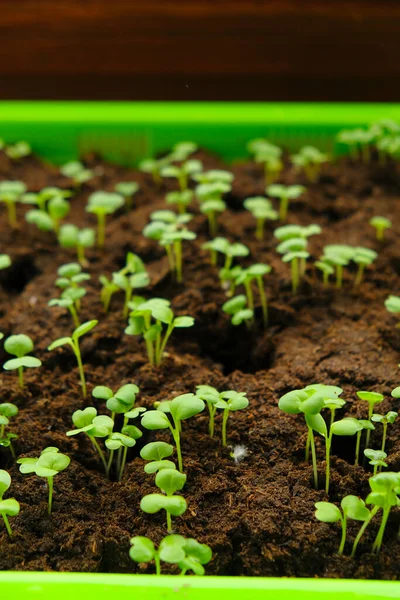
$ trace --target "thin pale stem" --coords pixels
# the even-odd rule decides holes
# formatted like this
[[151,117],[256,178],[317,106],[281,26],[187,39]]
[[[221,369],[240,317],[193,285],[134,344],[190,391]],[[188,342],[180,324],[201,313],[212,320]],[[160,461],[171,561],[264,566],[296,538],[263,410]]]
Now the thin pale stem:
[[12,228],[15,228],[17,225],[16,206],[16,203],[14,202],[7,202],[8,216],[9,223]]
[[332,437],[330,432],[326,439],[326,477],[325,490],[327,494],[329,493],[330,479],[330,459],[331,445]]
[[311,429],[309,427],[307,431],[307,436],[305,452],[305,460],[308,464],[309,460],[309,454],[311,439],[310,433]]
[[97,244],[99,248],[103,248],[104,247],[105,237],[105,214],[102,213],[98,213],[97,218],[98,216],[98,221],[97,240]]
[[77,361],[82,389],[82,394],[85,399],[87,395],[87,391],[85,377],[84,373],[79,344],[78,340],[73,344],[74,351]]
[[179,422],[174,422],[175,426],[175,428],[174,429],[171,425],[170,428],[175,442],[178,461],[178,469],[182,474],[183,472],[183,463],[181,450],[180,435],[180,422],[178,421]]
[[296,294],[299,284],[299,277],[298,262],[298,258],[296,257],[292,259],[291,264],[292,284],[292,294]]
[[118,481],[121,481],[125,467],[126,463],[128,447],[126,446],[125,446],[123,451],[121,465],[118,477]]
[[256,227],[255,236],[257,240],[262,241],[264,237],[264,219],[258,218],[256,221]]
[[311,428],[309,428],[310,434],[310,442],[312,457],[313,472],[314,478],[314,485],[315,489],[318,489],[318,475],[317,468],[316,453],[314,436],[313,432]]
[[23,368],[21,365],[19,368],[18,366],[18,377],[20,388],[23,389],[24,385]]
[[336,286],[337,288],[341,288],[342,287],[343,277],[343,266],[341,265],[336,265]]
[[385,451],[386,440],[387,436],[387,430],[388,424],[387,422],[383,422],[383,436],[382,440],[381,451]]
[[214,436],[215,422],[214,418],[216,409],[215,409],[214,405],[209,402],[207,402],[207,404],[209,412],[209,434],[211,438]]
[[73,304],[68,307],[73,320],[73,321],[75,328],[79,327],[80,325],[80,320],[79,320],[77,312]]
[[161,344],[159,352],[156,357],[156,364],[158,367],[161,363],[165,348],[169,338],[173,330],[173,323],[172,323],[170,324],[169,324],[163,340]]
[[128,284],[127,288],[125,291],[125,298],[123,310],[123,317],[125,320],[128,316],[129,312],[129,303],[131,300],[133,290],[132,286]]
[[378,533],[373,544],[372,549],[373,552],[379,552],[383,541],[383,538],[386,526],[388,519],[390,513],[391,507],[390,505],[383,507],[383,513],[380,527],[379,528]]
[[223,413],[222,428],[222,444],[225,448],[227,445],[227,424],[229,415],[229,411],[228,409],[224,409]]
[[171,244],[166,244],[165,247],[166,252],[168,260],[171,273],[173,273],[175,269],[175,262]]
[[345,514],[341,520],[342,531],[342,535],[340,545],[338,550],[338,554],[341,555],[343,554],[346,539],[347,529],[347,521],[346,516]]
[[264,327],[266,327],[268,323],[268,310],[267,299],[264,288],[262,279],[262,275],[256,278],[262,309],[263,317],[263,321]]
[[106,469],[107,475],[109,475],[111,468],[115,450],[111,450],[108,459],[108,461]]
[[212,238],[216,237],[217,234],[218,226],[216,215],[214,211],[208,213],[209,230],[210,236]]
[[371,521],[378,511],[379,507],[375,506],[371,511],[369,516],[363,524],[360,529],[354,541],[352,549],[352,552],[350,556],[352,558],[354,557],[357,549],[358,544],[367,527]]
[[279,211],[280,220],[285,220],[287,217],[288,208],[289,204],[289,198],[285,196],[281,197]]
[[9,522],[7,515],[3,512],[1,513],[5,524],[6,529],[8,533],[9,537],[12,537],[12,530],[10,525]]
[[[161,568],[160,559],[158,553],[156,553],[154,557],[156,570],[156,575],[161,575]],[[167,514],[168,516],[168,513]]]
[[182,247],[181,240],[175,240],[174,243],[175,265],[176,279],[179,284],[183,281],[182,264]]
[[167,511],[166,510],[167,522],[167,529],[168,533],[172,533],[172,523],[171,514]]
[[100,457],[105,469],[106,474],[108,477],[108,466],[103,452],[97,441],[94,437],[89,436],[92,442]]
[[361,436],[362,430],[361,430],[357,432],[356,436],[356,440],[355,459],[355,463],[353,464],[358,465],[359,463],[359,454],[360,448]]
[[360,263],[358,267],[358,269],[354,282],[354,287],[356,287],[361,284],[365,267],[366,266],[362,263]]
[[77,255],[78,261],[82,266],[86,266],[88,264],[86,259],[85,256],[85,251],[84,247],[80,244],[77,244],[77,248],[76,246],[77,251]]
[[48,497],[48,514],[50,515],[52,511],[53,491],[53,477],[49,477],[47,478],[48,484],[48,492],[49,490]]

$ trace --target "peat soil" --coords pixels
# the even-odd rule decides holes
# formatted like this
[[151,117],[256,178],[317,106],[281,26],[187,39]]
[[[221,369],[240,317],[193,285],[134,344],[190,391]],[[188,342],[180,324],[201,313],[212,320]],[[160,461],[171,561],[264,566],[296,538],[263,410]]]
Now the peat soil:
[[[135,179],[141,186],[132,211],[122,210],[108,219],[105,251],[88,250],[90,280],[82,304],[81,320],[98,319],[100,324],[81,342],[89,393],[87,400],[82,400],[75,361],[69,349],[45,350],[54,339],[72,333],[70,317],[61,309],[47,307],[48,300],[59,293],[54,283],[58,266],[75,259],[73,252],[60,249],[53,234],[41,232],[24,221],[25,207],[18,206],[19,228],[10,232],[3,208],[0,216],[1,251],[11,254],[12,267],[0,273],[0,329],[6,335],[24,333],[32,337],[43,366],[25,373],[26,388],[20,392],[15,372],[0,373],[1,402],[15,402],[21,409],[11,428],[19,437],[14,446],[18,456],[37,456],[44,447],[54,445],[71,457],[71,466],[55,478],[54,511],[48,517],[46,480],[20,474],[6,449],[0,449],[0,468],[8,469],[13,479],[10,494],[21,503],[20,515],[12,519],[14,537],[10,540],[0,523],[0,569],[105,572],[154,572],[154,565],[136,565],[128,556],[130,537],[145,534],[158,543],[166,533],[164,513],[146,515],[138,508],[142,496],[156,491],[153,476],[145,475],[139,452],[144,443],[155,439],[170,441],[167,432],[147,432],[131,452],[122,483],[106,480],[97,456],[87,437],[66,438],[74,411],[93,404],[104,414],[104,404],[89,395],[96,384],[116,388],[132,381],[140,387],[139,404],[151,408],[154,402],[194,390],[201,383],[248,393],[250,408],[231,415],[228,428],[229,445],[245,445],[248,455],[238,464],[220,444],[220,416],[215,439],[208,438],[206,414],[183,423],[183,453],[187,482],[183,492],[189,505],[186,514],[174,520],[175,531],[210,545],[214,553],[207,574],[228,575],[398,579],[400,559],[399,511],[392,510],[381,553],[376,557],[370,550],[380,522],[370,525],[354,560],[347,556],[360,524],[350,520],[345,557],[336,554],[340,539],[340,525],[319,523],[314,516],[314,502],[328,499],[324,491],[324,450],[320,439],[317,443],[320,489],[314,490],[311,465],[304,462],[305,428],[302,416],[286,416],[276,407],[281,394],[314,382],[343,386],[347,404],[341,416],[366,417],[366,407],[356,399],[355,391],[364,389],[382,392],[386,398],[379,411],[400,410],[400,401],[390,398],[390,391],[399,384],[400,330],[395,328],[396,318],[383,307],[387,295],[400,293],[400,174],[394,163],[384,167],[342,161],[324,166],[318,184],[308,184],[287,165],[281,179],[283,183],[305,182],[308,188],[303,200],[291,205],[289,223],[320,223],[323,233],[310,239],[311,258],[303,284],[295,298],[291,295],[289,267],[281,262],[272,233],[277,223],[267,223],[264,242],[255,242],[253,217],[241,207],[244,198],[264,193],[263,171],[249,162],[231,166],[236,176],[226,212],[220,219],[220,235],[248,244],[252,254],[239,263],[268,262],[274,269],[265,282],[270,302],[270,325],[264,331],[258,310],[255,331],[232,326],[220,307],[227,298],[219,285],[218,272],[200,246],[207,238],[207,223],[195,204],[189,209],[196,215],[190,226],[199,237],[184,249],[184,284],[178,285],[171,278],[163,250],[140,234],[152,211],[165,206],[165,192],[176,187],[171,179],[160,190],[141,172],[104,163],[98,156],[87,156],[84,163],[96,170],[96,177],[71,200],[72,209],[67,221],[82,226],[95,226],[95,218],[84,211],[87,195],[96,189],[112,190],[116,181]],[[169,298],[176,313],[195,316],[194,328],[174,332],[161,368],[148,366],[143,340],[125,335],[121,296],[113,296],[110,313],[106,315],[100,302],[98,276],[121,268],[128,250],[141,255],[148,268],[152,283],[143,295]],[[328,243],[348,243],[377,249],[378,259],[358,288],[353,287],[354,271],[347,269],[343,289],[325,289],[311,265]],[[333,445],[331,501],[337,502],[348,493],[367,497],[370,469],[354,465],[355,439],[342,437]],[[72,186],[55,168],[31,156],[15,164],[0,152],[0,179],[23,179],[33,192],[47,185]],[[389,470],[400,471],[400,420],[390,427],[387,446]],[[385,215],[395,224],[380,244],[368,222],[372,215]],[[225,166],[219,159],[200,151],[205,168]],[[381,433],[378,424],[370,446],[380,447]],[[6,353],[0,349],[0,360],[6,360]]]

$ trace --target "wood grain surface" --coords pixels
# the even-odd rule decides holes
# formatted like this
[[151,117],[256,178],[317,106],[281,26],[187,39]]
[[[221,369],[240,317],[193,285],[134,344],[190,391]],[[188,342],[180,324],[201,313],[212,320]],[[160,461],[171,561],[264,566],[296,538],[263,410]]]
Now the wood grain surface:
[[187,100],[200,99],[257,100],[363,100],[400,101],[400,0],[174,0],[0,0],[0,98],[163,99]]

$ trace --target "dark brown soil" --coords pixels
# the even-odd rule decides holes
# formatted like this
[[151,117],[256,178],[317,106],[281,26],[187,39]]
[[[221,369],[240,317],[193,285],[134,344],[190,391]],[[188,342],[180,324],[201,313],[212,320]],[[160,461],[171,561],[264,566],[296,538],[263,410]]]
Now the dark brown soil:
[[[379,523],[369,527],[355,559],[335,555],[340,539],[339,526],[319,523],[314,516],[314,502],[328,499],[323,490],[313,490],[311,466],[304,462],[305,431],[303,418],[282,414],[277,407],[278,398],[289,390],[317,382],[343,386],[347,415],[365,416],[364,407],[356,401],[355,390],[366,389],[382,392],[388,397],[380,409],[400,410],[400,402],[390,398],[390,391],[399,383],[400,333],[394,326],[397,320],[384,309],[385,297],[400,292],[400,234],[400,176],[394,165],[384,168],[342,162],[325,166],[319,184],[309,185],[304,201],[292,205],[289,222],[305,224],[320,223],[324,232],[310,240],[312,258],[316,258],[325,244],[339,242],[368,246],[379,251],[379,258],[358,290],[352,287],[353,272],[347,273],[343,290],[324,289],[310,266],[298,296],[291,297],[289,271],[274,250],[273,225],[267,226],[265,242],[255,242],[253,217],[241,209],[243,198],[264,192],[262,171],[250,163],[233,167],[236,177],[227,212],[220,223],[220,234],[249,245],[252,255],[241,263],[267,262],[274,268],[267,282],[272,323],[264,333],[259,322],[254,334],[232,326],[220,307],[226,299],[207,254],[199,248],[207,236],[206,220],[192,207],[198,240],[185,250],[184,285],[172,282],[163,250],[140,234],[150,212],[162,206],[166,189],[154,189],[151,179],[136,171],[108,165],[92,155],[86,164],[97,167],[98,177],[73,199],[69,222],[94,226],[94,219],[84,211],[86,196],[94,189],[111,189],[120,178],[139,180],[141,186],[135,210],[109,218],[105,253],[89,250],[91,280],[82,306],[82,319],[97,318],[100,324],[82,343],[89,391],[100,384],[115,388],[132,381],[140,387],[140,404],[151,407],[154,401],[193,391],[198,383],[247,392],[251,407],[232,416],[229,423],[229,444],[243,444],[249,455],[237,465],[222,447],[218,436],[211,441],[207,435],[207,417],[202,415],[183,423],[183,451],[187,477],[184,493],[189,505],[185,516],[175,519],[175,531],[210,544],[214,555],[206,573],[228,575],[370,578],[397,579],[400,554],[398,539],[399,511],[392,511],[380,556],[369,553]],[[156,490],[152,476],[145,475],[138,450],[146,441],[169,438],[164,432],[146,432],[130,457],[122,483],[107,480],[87,437],[66,438],[73,411],[83,407],[73,355],[66,348],[50,353],[45,349],[54,339],[71,333],[70,316],[46,303],[58,293],[54,284],[57,266],[75,259],[73,254],[59,248],[53,235],[43,233],[23,221],[24,208],[19,208],[20,229],[10,233],[3,211],[0,225],[2,248],[12,256],[13,266],[0,274],[0,330],[6,334],[23,333],[30,335],[44,367],[26,373],[26,388],[20,393],[15,373],[0,373],[2,401],[13,401],[21,408],[12,428],[19,436],[16,446],[17,455],[36,456],[46,446],[55,445],[72,458],[70,467],[55,479],[54,513],[48,518],[45,480],[21,475],[5,449],[0,450],[0,467],[11,471],[13,495],[21,502],[21,514],[12,520],[14,535],[11,542],[0,525],[0,569],[111,572],[153,572],[153,566],[138,566],[127,556],[132,535],[147,535],[157,542],[166,534],[164,515],[144,515],[138,506],[142,496]],[[142,340],[125,335],[121,298],[114,297],[110,314],[105,315],[100,302],[98,276],[121,268],[128,249],[139,254],[147,262],[152,284],[144,294],[170,298],[177,313],[195,316],[195,328],[174,333],[161,369],[148,366]],[[367,495],[369,471],[353,465],[355,439],[343,438],[333,447],[331,501],[339,501],[345,494]],[[23,179],[33,192],[46,185],[68,186],[70,182],[59,175],[58,170],[31,157],[14,166],[0,154],[0,178]],[[391,426],[387,445],[389,469],[400,470],[400,421]],[[386,215],[395,223],[380,246],[368,221],[371,215]],[[201,152],[206,168],[223,165],[218,159]],[[318,446],[321,487],[324,481],[323,444]],[[302,181],[288,166],[281,181]],[[350,521],[348,539],[352,541],[360,525]],[[372,439],[377,448],[381,433],[378,429]],[[104,404],[92,400],[102,413]]]

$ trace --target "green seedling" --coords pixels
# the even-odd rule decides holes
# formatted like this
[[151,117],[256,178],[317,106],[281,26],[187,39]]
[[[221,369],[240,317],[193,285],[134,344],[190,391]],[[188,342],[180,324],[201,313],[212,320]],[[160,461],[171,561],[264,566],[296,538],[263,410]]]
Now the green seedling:
[[[129,324],[124,333],[130,335],[143,335],[146,343],[146,347],[149,361],[151,365],[160,366],[167,343],[172,333],[175,328],[185,328],[194,326],[194,319],[189,316],[181,316],[175,317],[168,300],[158,298],[154,298],[146,301],[142,298],[137,298],[129,317]],[[167,327],[163,336],[163,325]]]
[[367,448],[364,451],[365,457],[369,459],[369,465],[373,466],[373,476],[377,475],[377,470],[383,467],[387,468],[388,464],[384,461],[387,457],[387,453],[381,450],[375,450]]
[[131,210],[133,206],[133,198],[135,194],[139,191],[140,187],[138,183],[134,181],[122,181],[117,183],[114,187],[115,192],[120,195],[124,198],[126,209]]
[[348,145],[350,156],[353,160],[357,160],[359,155],[358,154],[358,149],[357,145],[358,143],[357,136],[354,132],[354,130],[342,130],[337,134],[337,138],[338,142],[344,145]]
[[323,286],[326,287],[329,285],[329,277],[335,273],[335,270],[333,266],[326,262],[322,261],[316,261],[314,264],[315,267],[319,269],[322,273],[323,279]]
[[358,419],[359,424],[363,427],[358,431],[357,432],[356,442],[355,459],[355,465],[358,465],[360,449],[362,432],[365,430],[367,431],[371,431],[375,430],[375,428],[373,424],[372,424],[370,420]]
[[35,473],[38,477],[42,477],[47,479],[49,495],[48,496],[48,514],[51,514],[52,510],[53,492],[53,481],[55,476],[68,467],[70,463],[70,459],[67,455],[60,453],[58,448],[54,447],[48,447],[43,450],[38,458],[22,458],[17,460],[17,463],[20,464],[20,473],[27,474]]
[[305,261],[310,256],[307,250],[307,240],[304,238],[289,238],[282,242],[277,247],[277,252],[283,254],[282,261],[286,263],[288,261],[291,265],[292,294],[296,294],[300,284],[300,280],[305,271]]
[[297,239],[302,238],[306,240],[310,237],[314,235],[319,235],[322,231],[321,227],[317,224],[311,224],[307,226],[303,226],[299,225],[290,224],[288,225],[280,226],[274,230],[274,237],[281,242],[286,241],[290,239]]
[[279,216],[280,220],[286,220],[290,202],[299,198],[306,190],[305,186],[297,185],[287,186],[279,184],[274,184],[266,187],[266,194],[269,196],[280,199]]
[[98,443],[96,438],[108,438],[112,433],[115,421],[106,415],[97,415],[97,410],[93,407],[88,407],[83,410],[78,410],[73,413],[72,417],[72,421],[76,429],[68,431],[66,435],[69,437],[84,433],[88,436],[94,447],[98,453],[103,464],[105,471],[108,477],[109,470],[105,455]]
[[196,388],[196,395],[202,400],[206,402],[209,413],[209,433],[210,437],[214,437],[215,425],[215,416],[217,409],[216,405],[220,398],[220,392],[215,388],[211,386],[205,385],[198,385]]
[[[372,417],[373,412],[375,405],[380,403],[384,400],[384,396],[380,393],[365,391],[357,391],[357,395],[359,399],[368,402],[368,420],[370,421]],[[370,434],[371,429],[367,429],[365,443],[365,447],[369,448]]]
[[76,226],[72,224],[65,224],[60,227],[59,234],[59,242],[62,247],[67,248],[75,248],[77,253],[77,259],[81,265],[86,266],[88,263],[85,257],[85,249],[95,246],[95,231],[90,228],[86,228],[80,229]]
[[142,437],[142,432],[136,427],[128,424],[129,420],[137,417],[146,410],[143,406],[134,409],[135,400],[140,388],[134,384],[126,384],[118,389],[115,395],[110,387],[102,386],[96,386],[92,393],[94,398],[106,400],[107,409],[111,412],[111,418],[115,424],[115,418],[117,414],[123,414],[124,416],[121,432],[112,432],[104,443],[109,451],[109,456],[107,466],[107,474],[111,473],[110,472],[115,451],[118,451],[117,460],[117,479],[119,482],[122,478],[126,463],[128,448],[132,447],[136,444],[136,440]]
[[193,217],[187,213],[178,216],[172,211],[166,210],[154,211],[150,216],[151,222],[144,228],[143,233],[144,236],[157,241],[166,250],[171,272],[175,274],[176,279],[179,284],[183,281],[182,250],[182,240],[191,241],[197,238],[196,233],[187,230],[186,225]]
[[222,444],[225,448],[227,445],[227,424],[230,413],[247,408],[249,403],[245,392],[238,392],[231,390],[220,393],[219,401],[215,404],[216,409],[223,409],[222,430]]
[[178,214],[186,214],[187,208],[193,200],[194,195],[193,190],[187,189],[183,191],[175,191],[171,192],[166,195],[166,203],[169,205],[176,205],[178,208]]
[[4,348],[8,353],[16,356],[16,358],[8,360],[2,367],[6,370],[18,370],[18,377],[21,390],[24,386],[23,368],[36,368],[41,366],[42,362],[38,359],[27,354],[33,350],[34,346],[31,338],[23,334],[18,335],[13,335],[7,338],[4,343]]
[[326,523],[334,523],[340,521],[342,532],[341,540],[338,551],[338,555],[342,555],[344,550],[346,540],[347,528],[347,519],[351,519],[365,522],[368,518],[370,513],[363,500],[353,495],[348,495],[341,500],[341,511],[335,504],[328,502],[319,502],[315,503],[315,517],[320,521]]
[[21,181],[0,181],[0,202],[4,202],[7,207],[8,215],[8,220],[10,227],[15,228],[17,224],[16,203],[21,201],[23,195],[26,191],[26,185]]
[[322,164],[328,161],[328,155],[319,151],[317,148],[310,146],[305,146],[296,154],[291,157],[294,166],[299,170],[303,170],[307,179],[311,182],[316,182],[320,172]]
[[105,275],[99,275],[99,281],[102,286],[100,293],[100,298],[105,312],[108,313],[109,311],[111,299],[114,294],[119,291],[120,287],[111,279],[110,281]]
[[10,267],[12,263],[11,260],[10,256],[6,254],[0,254],[0,270],[6,269],[6,268]]
[[145,173],[151,174],[154,182],[157,187],[161,186],[162,182],[161,170],[172,161],[170,156],[167,156],[161,159],[145,159],[139,163],[139,170]]
[[47,203],[53,199],[58,198],[65,199],[71,197],[72,194],[71,191],[56,187],[52,186],[43,188],[40,192],[36,193],[26,193],[22,196],[21,201],[22,203],[36,206],[41,212],[46,212],[47,207]]
[[70,213],[70,205],[68,201],[62,196],[55,196],[49,200],[47,207],[48,214],[52,221],[52,227],[58,236],[60,231],[61,221]]
[[180,535],[168,535],[162,539],[157,550],[151,540],[145,537],[140,536],[134,537],[130,540],[131,545],[130,556],[135,562],[142,563],[155,562],[157,576],[161,574],[161,561],[170,564],[176,564],[181,570],[180,575],[185,575],[188,570],[192,570],[195,575],[204,575],[205,571],[203,565],[208,563],[212,557],[212,553],[211,548],[205,544],[201,544],[193,538],[186,539]]
[[27,193],[22,196],[22,203],[26,204],[35,205],[37,209],[30,210],[25,216],[27,222],[36,225],[40,230],[47,231],[54,231],[59,234],[60,223],[68,214],[70,210],[70,205],[66,198],[70,197],[72,193],[68,190],[64,190],[56,187],[47,187],[42,189],[39,193]]
[[326,493],[329,493],[330,477],[330,457],[332,438],[333,435],[344,436],[353,436],[364,429],[363,425],[356,419],[351,417],[347,417],[333,423],[332,424],[328,435],[326,427],[322,427],[322,420],[316,424],[321,429],[315,429],[325,438],[326,450],[326,485],[325,489]]
[[15,459],[15,453],[11,442],[19,437],[11,432],[5,431],[9,424],[11,419],[19,413],[17,406],[11,403],[0,403],[0,446],[4,447],[9,448],[13,458]]
[[175,465],[171,460],[164,460],[173,454],[173,446],[164,442],[151,442],[144,446],[140,452],[141,458],[150,462],[144,466],[144,471],[148,474],[153,474],[163,469],[176,469]]
[[[387,311],[391,313],[396,314],[400,313],[400,297],[398,296],[391,295],[385,300],[384,304]],[[398,323],[397,323],[395,327],[398,328],[400,327],[400,322]]]
[[126,259],[126,266],[118,272],[112,274],[112,282],[125,292],[125,297],[123,311],[123,318],[126,319],[129,313],[129,307],[134,290],[146,287],[150,284],[150,278],[146,270],[145,265],[138,255],[131,252],[128,252]]
[[61,174],[73,180],[74,187],[78,189],[82,186],[82,184],[88,181],[94,177],[94,172],[91,170],[86,168],[83,164],[78,161],[72,161],[63,165],[60,169]]
[[231,243],[224,238],[217,237],[214,241],[218,240],[217,251],[225,255],[225,260],[223,268],[226,270],[231,269],[232,263],[234,258],[243,257],[248,256],[250,252],[248,247],[243,244],[237,242]]
[[376,239],[379,241],[384,241],[385,230],[392,228],[392,222],[388,218],[380,216],[375,216],[370,219],[369,224],[376,229]]
[[222,183],[230,185],[234,179],[234,174],[230,172],[225,170],[214,169],[193,174],[192,179],[201,184],[205,184]]
[[183,473],[183,464],[181,450],[181,442],[180,438],[181,428],[181,422],[200,413],[204,410],[205,406],[204,402],[196,395],[191,393],[178,396],[169,402],[167,407],[172,419],[172,424],[166,413],[160,410],[151,410],[144,413],[141,423],[144,428],[151,430],[165,429],[169,428],[173,437],[176,447],[179,471]]
[[186,161],[190,155],[194,153],[198,150],[198,146],[195,142],[189,141],[183,141],[177,143],[173,146],[172,151],[170,156],[173,161]]
[[237,285],[238,277],[242,274],[243,270],[238,264],[230,269],[226,269],[222,268],[219,272],[219,276],[222,288],[225,290],[228,297],[232,297],[234,295]]
[[391,509],[398,505],[399,500],[397,496],[400,484],[400,473],[386,472],[384,473],[379,473],[369,479],[369,484],[371,488],[371,492],[366,499],[366,504],[373,505],[368,517],[364,522],[355,539],[352,550],[351,557],[354,557],[359,542],[367,527],[379,510],[382,510],[382,517],[380,526],[376,537],[372,547],[372,552],[379,552],[383,541],[383,537]]
[[217,214],[220,214],[226,210],[226,204],[223,200],[217,199],[211,199],[206,201],[201,204],[200,211],[207,216],[209,225],[209,233],[211,237],[217,236],[218,227]]
[[88,199],[88,203],[85,209],[88,212],[96,215],[97,219],[97,244],[99,248],[103,248],[105,240],[105,222],[106,216],[114,213],[124,205],[124,198],[121,194],[99,191],[91,194]]
[[397,417],[398,417],[398,413],[394,411],[388,411],[385,415],[377,414],[372,414],[371,421],[378,423],[382,423],[383,427],[383,432],[381,450],[383,453],[385,450],[388,424],[393,424]]
[[252,311],[254,311],[254,300],[252,288],[252,282],[255,281],[258,288],[262,310],[264,327],[266,327],[268,322],[268,311],[267,298],[265,292],[263,281],[263,277],[271,272],[271,268],[268,264],[255,264],[245,269],[241,269],[240,272],[236,278],[236,285],[244,285],[246,293],[248,308]]
[[212,183],[205,183],[199,184],[196,188],[196,195],[200,203],[200,211],[208,217],[209,225],[209,232],[211,237],[216,237],[218,226],[216,214],[223,212],[226,208],[226,204],[222,198],[223,195],[231,190],[230,184],[219,181]]
[[32,150],[30,144],[25,141],[20,141],[16,143],[11,145],[10,145],[5,148],[5,152],[9,158],[13,160],[18,161],[23,158],[32,154]]
[[0,513],[2,516],[8,534],[11,539],[12,535],[12,530],[9,521],[8,517],[18,515],[20,511],[20,506],[17,500],[13,498],[3,499],[4,493],[10,488],[11,484],[11,478],[8,472],[4,470],[0,469]]
[[202,163],[198,160],[193,159],[191,160],[187,160],[181,163],[179,166],[170,164],[162,167],[160,173],[162,177],[172,178],[176,178],[178,182],[180,190],[183,191],[188,188],[188,181],[189,177],[197,173],[202,171]]
[[65,345],[70,345],[77,361],[81,384],[83,397],[86,398],[87,394],[86,382],[83,367],[81,353],[79,343],[79,339],[94,328],[98,322],[97,320],[92,320],[82,324],[74,330],[71,337],[63,337],[56,340],[51,344],[49,345],[48,350],[51,351]]
[[255,197],[251,197],[244,200],[244,206],[252,215],[256,221],[256,226],[255,237],[260,241],[264,239],[264,226],[266,220],[277,220],[279,215],[273,208],[270,200],[261,196],[257,196]]
[[376,252],[370,249],[361,247],[355,247],[352,259],[358,266],[358,270],[354,282],[354,286],[358,286],[362,281],[365,267],[371,265],[376,259],[378,255]]
[[63,290],[69,288],[79,288],[82,283],[86,281],[90,280],[91,276],[87,273],[82,272],[82,266],[78,263],[66,263],[58,268],[57,271],[59,277],[56,280],[56,286]]
[[322,262],[327,264],[335,269],[336,277],[336,287],[341,288],[343,284],[343,267],[348,266],[354,255],[354,250],[351,246],[335,244],[333,245],[328,245],[324,247],[324,253],[320,260]]
[[164,494],[155,493],[144,496],[141,500],[140,507],[142,511],[153,515],[161,510],[166,510],[167,522],[167,530],[170,534],[172,530],[172,516],[180,516],[187,510],[187,502],[183,497],[175,494],[176,491],[180,491],[184,486],[186,482],[186,475],[173,469],[166,468],[158,472],[155,479],[155,484]]
[[72,317],[73,323],[75,327],[80,327],[80,322],[78,314],[79,309],[76,307],[80,305],[80,301],[85,294],[86,294],[86,290],[83,288],[74,288],[70,287],[63,291],[60,298],[53,298],[48,302],[48,306],[52,307],[56,306],[60,308],[66,308],[70,313]]
[[231,317],[231,323],[235,326],[245,323],[248,328],[250,328],[254,317],[254,311],[247,306],[247,299],[245,295],[241,294],[232,298],[225,302],[222,306],[222,310]]
[[279,147],[270,143],[263,139],[256,139],[249,142],[247,146],[248,150],[254,155],[254,159],[256,163],[262,163],[264,166],[264,172],[266,185],[272,184],[279,176],[283,168],[283,164],[281,159],[282,151]]

